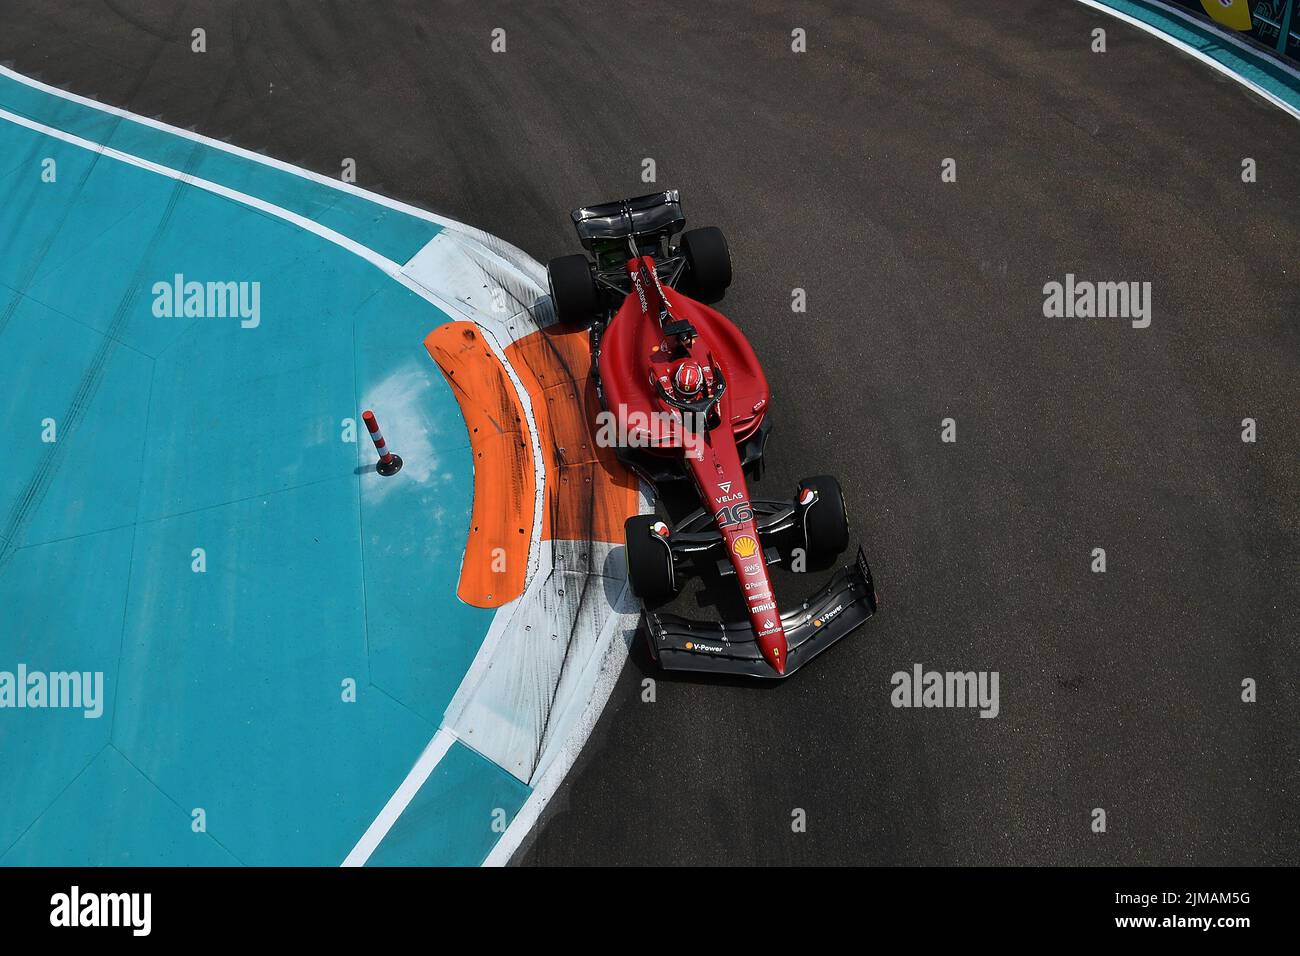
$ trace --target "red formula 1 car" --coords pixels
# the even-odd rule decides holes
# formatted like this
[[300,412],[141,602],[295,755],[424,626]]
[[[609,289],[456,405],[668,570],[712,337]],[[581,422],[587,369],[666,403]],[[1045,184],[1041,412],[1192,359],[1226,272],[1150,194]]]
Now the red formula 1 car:
[[[786,676],[872,616],[877,606],[871,573],[862,551],[820,593],[783,613],[778,607],[767,565],[781,559],[783,542],[799,560],[817,562],[842,552],[848,543],[847,516],[839,483],[829,476],[803,479],[791,501],[754,500],[749,496],[745,468],[760,465],[770,430],[768,384],[754,351],[735,324],[698,299],[716,299],[732,281],[729,250],[721,231],[712,227],[682,232],[685,222],[677,192],[671,191],[575,210],[572,215],[581,243],[588,252],[554,259],[548,266],[551,296],[560,321],[589,323],[595,376],[604,412],[598,433],[616,447],[619,457],[653,486],[689,476],[703,506],[672,527],[656,515],[634,516],[625,522],[626,552],[630,583],[645,606],[650,653],[664,669],[729,673],[770,678]],[[718,623],[692,621],[655,610],[658,604],[675,595],[687,564],[712,560],[722,575],[734,575],[748,611],[748,620]]]

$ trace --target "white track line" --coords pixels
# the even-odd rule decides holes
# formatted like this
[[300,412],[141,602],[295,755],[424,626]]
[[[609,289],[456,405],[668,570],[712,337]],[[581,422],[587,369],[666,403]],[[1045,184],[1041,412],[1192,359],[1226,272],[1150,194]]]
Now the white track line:
[[319,173],[188,130],[183,129],[43,83],[0,64],[0,75],[50,95],[203,145],[367,200],[371,202],[441,226],[470,238],[482,248],[483,253],[498,260],[509,269],[526,274],[530,271],[534,273],[530,278],[537,282],[545,278],[544,271],[531,257],[508,242],[469,225]]
[[453,744],[456,739],[448,730],[439,729],[404,780],[343,862],[342,867],[356,867],[363,866],[388,833]]
[[290,223],[335,244],[374,265],[396,279],[402,280],[400,265],[350,238],[296,213],[260,199],[211,181],[205,180],[38,122],[0,108],[0,119],[126,164],[152,172],[239,203]]
[[344,192],[363,197],[379,205],[404,212],[422,219],[444,225],[464,226],[458,222],[364,189],[353,184],[329,177],[241,147],[188,130],[183,129],[83,96],[46,84],[0,65],[0,75],[42,92],[182,138],[201,143],[210,147]]
[[[1177,48],[1244,86],[1296,119],[1300,119],[1300,109],[1277,96],[1268,90],[1219,61],[1153,25],[1107,5],[1104,0],[1076,0],[1080,3],[1121,20],[1146,32]],[[1230,34],[1224,33],[1220,36],[1216,29],[1216,37],[1238,47],[1251,56],[1263,61],[1266,55]],[[1183,12],[1161,5],[1162,10],[1206,31],[1210,27]],[[1279,59],[1267,58],[1268,63],[1279,67],[1300,80],[1300,73]]]

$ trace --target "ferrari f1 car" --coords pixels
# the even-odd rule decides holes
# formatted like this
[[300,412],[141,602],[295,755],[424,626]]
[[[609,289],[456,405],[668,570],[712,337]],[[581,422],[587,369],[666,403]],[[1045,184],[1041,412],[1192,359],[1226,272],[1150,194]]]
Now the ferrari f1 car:
[[[778,608],[768,568],[787,551],[815,563],[843,552],[849,537],[844,497],[835,478],[815,477],[801,481],[791,501],[750,499],[745,470],[760,467],[770,429],[768,383],[753,349],[735,324],[701,300],[716,301],[731,282],[732,268],[727,242],[717,227],[687,230],[677,191],[670,191],[578,209],[571,216],[585,252],[554,259],[548,265],[550,293],[560,321],[589,324],[594,378],[618,456],[654,487],[680,478],[692,480],[703,506],[671,527],[656,514],[629,517],[625,525],[627,567],[632,588],[644,604],[650,653],[663,669],[783,678],[863,623],[878,608],[871,572],[862,550],[820,592],[785,612]],[[713,561],[721,575],[734,575],[749,619],[719,623],[688,620],[656,609],[677,592],[689,566]]]

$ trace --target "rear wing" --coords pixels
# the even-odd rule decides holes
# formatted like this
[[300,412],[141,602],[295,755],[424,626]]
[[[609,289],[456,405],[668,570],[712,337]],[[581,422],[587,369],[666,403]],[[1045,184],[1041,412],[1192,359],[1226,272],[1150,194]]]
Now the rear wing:
[[679,193],[675,189],[627,199],[575,209],[571,214],[580,242],[588,252],[597,253],[594,244],[612,240],[623,240],[630,236],[668,238],[683,230],[686,222],[679,199]]

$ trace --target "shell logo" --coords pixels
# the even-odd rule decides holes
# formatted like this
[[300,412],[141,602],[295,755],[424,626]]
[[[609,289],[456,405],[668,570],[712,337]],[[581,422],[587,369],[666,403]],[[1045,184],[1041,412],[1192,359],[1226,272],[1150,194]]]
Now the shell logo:
[[687,642],[685,645],[685,649],[689,651],[692,650],[694,646],[692,642]]
[[748,558],[755,554],[757,550],[757,543],[753,537],[748,535],[742,535],[736,539],[733,545],[733,552],[738,556],[742,558]]
[[1249,31],[1252,27],[1252,17],[1248,0],[1217,0],[1217,3],[1212,0],[1202,0],[1202,6],[1212,19],[1234,30],[1241,31]]

